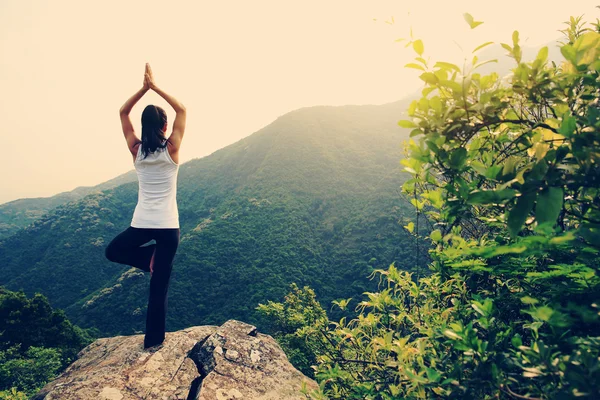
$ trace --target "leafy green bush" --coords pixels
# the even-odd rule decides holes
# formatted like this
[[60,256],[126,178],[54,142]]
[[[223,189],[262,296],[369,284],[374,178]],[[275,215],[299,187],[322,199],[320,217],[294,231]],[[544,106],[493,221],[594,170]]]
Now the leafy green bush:
[[320,343],[313,340],[307,340],[310,334],[314,333],[315,329],[324,329],[328,322],[326,313],[316,299],[315,291],[307,286],[301,289],[294,283],[290,284],[291,292],[285,296],[284,304],[270,301],[257,307],[258,312],[267,319],[266,326],[274,332],[273,336],[282,347],[290,362],[306,375],[314,378],[314,370],[310,367],[316,363],[316,355],[323,352],[325,343]]
[[[411,119],[398,122],[400,126],[413,129],[409,146],[410,157],[401,161],[412,176],[402,189],[410,197],[418,216],[430,223],[431,275],[417,279],[393,266],[373,271],[380,279],[380,289],[356,306],[357,318],[301,327],[293,334],[306,339],[318,362],[313,367],[321,389],[306,395],[312,398],[349,399],[446,398],[473,399],[512,398],[529,399],[600,398],[600,280],[598,276],[600,237],[600,33],[600,22],[587,29],[580,18],[571,18],[560,48],[565,60],[559,65],[547,63],[548,49],[543,47],[533,61],[523,61],[518,32],[514,32],[512,45],[502,44],[517,64],[506,80],[493,73],[484,76],[475,71],[488,61],[479,62],[477,55],[463,68],[443,61],[431,65],[423,58],[424,44],[419,39],[410,43],[418,56],[408,67],[422,70],[423,96],[411,104],[408,113]],[[419,224],[409,223],[405,228],[420,239]],[[348,308],[349,299],[335,303],[341,308]],[[472,29],[479,25],[466,15]]]
[[27,400],[28,398],[27,394],[24,392],[20,391],[15,387],[14,387],[9,390],[6,390],[0,391],[0,399],[5,400]]
[[24,292],[13,292],[0,286],[0,351],[0,391],[0,399],[19,399],[21,395],[30,396],[50,381],[75,360],[79,351],[94,340],[88,332],[73,325],[67,320],[62,309],[53,310],[46,297],[38,293],[31,298],[27,298]]
[[56,376],[61,367],[61,351],[56,349],[32,346],[22,355],[18,352],[19,344],[5,351],[0,351],[0,387],[5,388],[16,388],[26,393],[33,394]]

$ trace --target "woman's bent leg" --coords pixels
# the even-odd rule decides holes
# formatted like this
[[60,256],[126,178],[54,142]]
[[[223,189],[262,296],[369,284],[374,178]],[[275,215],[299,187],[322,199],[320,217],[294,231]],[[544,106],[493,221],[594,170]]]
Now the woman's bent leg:
[[108,260],[114,262],[136,267],[144,271],[149,272],[149,264],[156,245],[154,244],[143,247],[139,247],[152,239],[152,229],[135,228],[131,226],[124,231],[117,235],[108,245],[105,250],[105,255]]
[[163,342],[165,337],[166,325],[167,297],[174,257],[179,244],[180,234],[179,228],[173,229],[156,229],[156,250],[153,269],[153,273],[151,277],[149,299],[146,322],[146,332],[144,342],[144,347],[147,348]]

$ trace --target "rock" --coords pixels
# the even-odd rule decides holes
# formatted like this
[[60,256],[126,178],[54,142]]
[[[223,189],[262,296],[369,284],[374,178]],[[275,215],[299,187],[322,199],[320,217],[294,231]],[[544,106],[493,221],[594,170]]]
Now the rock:
[[271,336],[258,333],[256,327],[236,320],[228,320],[204,341],[198,342],[190,352],[190,356],[199,368],[200,373],[203,378],[197,396],[191,398],[201,400],[259,399],[263,400],[306,399],[299,391],[304,380],[310,390],[316,389],[317,384],[305,376],[291,365],[282,349]]
[[57,378],[43,387],[31,400],[78,400],[87,399],[114,400],[145,399],[176,400],[231,400],[238,399],[251,400],[306,399],[299,391],[304,381],[309,390],[317,389],[317,384],[292,366],[281,348],[271,336],[259,333],[254,326],[235,320],[230,320],[219,326],[197,326],[174,332],[167,332],[162,346],[145,350],[143,346],[144,335],[119,336],[98,339],[78,353],[78,358]]

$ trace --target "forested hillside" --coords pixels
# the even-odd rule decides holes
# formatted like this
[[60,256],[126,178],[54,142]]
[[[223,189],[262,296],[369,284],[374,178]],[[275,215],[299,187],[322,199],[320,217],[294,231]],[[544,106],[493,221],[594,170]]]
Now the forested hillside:
[[[415,255],[405,241],[415,241],[402,227],[414,212],[399,190],[405,178],[401,170],[402,142],[408,135],[396,123],[407,107],[407,101],[377,106],[309,107],[288,113],[256,133],[207,157],[182,164],[179,171],[178,198],[181,227],[181,242],[175,259],[169,294],[168,330],[201,324],[217,324],[232,318],[258,324],[255,308],[259,302],[282,297],[291,282],[314,287],[324,305],[337,298],[357,295],[377,285],[366,277],[374,270],[394,262],[410,271],[415,265]],[[53,305],[64,309],[71,320],[82,327],[96,327],[105,335],[126,334],[142,331],[145,323],[149,276],[123,265],[109,262],[104,257],[104,249],[114,236],[128,227],[137,199],[137,182],[131,182],[58,207],[31,225],[0,243],[1,284],[30,293],[38,291],[47,295]]]
[[14,200],[0,205],[0,240],[8,237],[14,234],[19,230],[29,225],[53,209],[68,202],[77,201],[89,194],[112,188],[128,182],[137,181],[135,171],[130,171],[126,173],[95,186],[86,186],[78,187],[70,191],[60,193],[50,197],[26,198]]

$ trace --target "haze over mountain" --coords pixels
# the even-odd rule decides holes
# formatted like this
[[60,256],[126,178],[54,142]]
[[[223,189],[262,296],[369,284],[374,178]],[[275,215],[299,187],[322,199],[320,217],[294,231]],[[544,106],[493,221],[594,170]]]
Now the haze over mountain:
[[[0,239],[10,236],[39,218],[45,213],[60,205],[71,201],[75,201],[93,192],[99,192],[106,189],[112,188],[124,183],[138,181],[134,169],[99,185],[88,187],[79,187],[71,191],[60,193],[54,196],[43,198],[29,198],[14,200],[0,205]],[[515,65],[515,61],[506,56],[506,52],[498,42],[486,48],[478,54],[480,61],[498,59],[498,63],[490,63],[480,67],[479,72],[483,74],[494,72],[504,75],[508,74]],[[548,60],[558,62],[562,59],[556,40],[546,43],[549,50]],[[541,47],[523,47],[523,60],[533,59]],[[406,103],[411,99],[416,98],[416,94],[401,101]]]
[[[396,125],[409,103],[403,101],[377,106],[309,107],[290,112],[254,134],[206,157],[181,164],[178,185],[178,199],[181,227],[181,242],[175,259],[169,295],[168,330],[200,324],[218,324],[232,318],[259,324],[253,308],[269,299],[280,300],[292,282],[313,287],[324,305],[337,298],[355,296],[377,285],[367,277],[374,268],[384,268],[394,261],[403,268],[412,269],[416,262],[413,246],[414,240],[401,227],[414,211],[398,190],[405,176],[401,171],[402,143],[408,134]],[[113,237],[128,226],[137,200],[137,182],[128,182],[59,206],[30,225],[0,242],[1,284],[12,290],[22,289],[27,293],[38,291],[48,296],[53,306],[63,308],[73,322],[83,327],[95,327],[107,335],[137,333],[144,328],[149,276],[136,269],[106,261],[103,250]]]
[[[394,40],[409,37],[409,26],[425,46],[425,57],[460,63],[463,49],[468,52],[483,41],[508,42],[514,28],[521,32],[522,46],[541,44],[555,36],[568,16],[585,14],[592,21],[596,5],[586,0],[549,7],[528,2],[504,2],[502,7],[467,0],[450,3],[436,2],[304,2],[300,5],[278,4],[239,4],[232,9],[217,2],[209,3],[184,2],[176,7],[149,7],[141,2],[115,3],[118,13],[106,1],[100,6],[71,1],[40,3],[35,7],[15,1],[0,14],[0,28],[4,31],[2,74],[4,125],[11,151],[0,159],[0,165],[6,173],[1,181],[0,203],[21,198],[47,196],[82,186],[92,186],[124,173],[131,167],[115,111],[137,88],[145,61],[151,62],[162,84],[187,105],[190,112],[188,146],[182,153],[182,161],[206,155],[255,131],[289,110],[311,105],[380,104],[397,100],[418,89],[420,84],[413,71],[401,68],[412,59],[413,52]],[[465,11],[485,23],[472,31],[462,18]],[[149,20],[161,21],[162,30],[146,30]],[[149,94],[142,102],[161,102],[160,97]],[[87,88],[92,76],[97,81],[92,95]],[[66,168],[55,160],[68,161],[79,168]],[[96,147],[102,141],[107,151],[87,151]],[[395,17],[393,26],[385,22]],[[112,21],[110,29],[106,29],[106,21]]]

